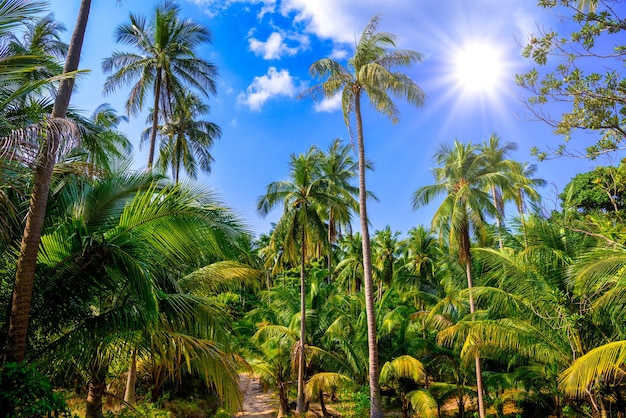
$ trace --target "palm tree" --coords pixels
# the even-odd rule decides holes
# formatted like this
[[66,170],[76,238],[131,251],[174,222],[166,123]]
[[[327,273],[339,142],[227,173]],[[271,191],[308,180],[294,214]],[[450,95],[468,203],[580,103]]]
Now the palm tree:
[[400,72],[394,72],[395,68],[408,66],[422,60],[422,55],[415,51],[391,49],[396,47],[395,36],[390,33],[376,31],[381,17],[377,15],[372,18],[365,28],[357,44],[354,56],[348,60],[348,69],[332,58],[324,58],[312,64],[309,71],[314,78],[324,78],[324,81],[305,92],[315,99],[329,99],[341,93],[344,122],[350,127],[350,115],[354,112],[357,131],[359,169],[359,211],[363,244],[363,253],[365,273],[365,292],[367,305],[371,409],[370,416],[377,418],[382,417],[382,409],[379,384],[378,352],[376,338],[376,326],[372,277],[370,239],[366,203],[367,197],[365,177],[366,163],[361,106],[362,95],[366,94],[374,108],[396,123],[398,110],[391,96],[403,98],[415,106],[421,106],[424,101],[424,94],[417,84],[406,75]]
[[[192,266],[204,260],[224,258],[232,244],[244,232],[234,216],[207,192],[157,183],[151,173],[121,175],[115,174],[102,180],[69,182],[60,192],[49,211],[56,227],[42,237],[42,251],[39,261],[45,278],[37,290],[37,302],[33,308],[33,322],[38,332],[34,334],[33,345],[47,348],[44,355],[64,372],[75,371],[86,376],[89,386],[87,417],[101,416],[102,395],[108,368],[113,361],[124,361],[137,346],[139,354],[150,358],[161,369],[175,376],[186,363],[187,370],[202,374],[209,385],[233,404],[237,403],[235,363],[229,355],[225,329],[227,320],[224,311],[212,305],[208,299],[182,292],[182,288],[190,286],[177,279],[184,271],[182,266]],[[158,389],[162,381],[155,381],[154,386]]]
[[[514,161],[507,159],[509,153],[517,149],[517,145],[508,141],[501,145],[499,135],[492,134],[488,141],[484,141],[480,149],[486,164],[490,166],[492,171],[499,171],[505,173],[510,173],[513,169]],[[509,180],[509,176],[504,176],[502,184],[497,184],[493,183],[489,185],[494,205],[496,209],[496,214],[495,218],[499,245],[501,249],[503,247],[502,234],[502,228],[504,228],[504,207],[505,201],[504,196],[510,196],[512,185]]]
[[147,166],[151,168],[153,163],[159,117],[167,120],[172,116],[173,100],[182,96],[185,85],[192,86],[204,95],[215,94],[217,71],[214,65],[196,56],[194,48],[211,40],[211,33],[206,27],[179,18],[180,7],[168,0],[164,1],[155,7],[153,18],[149,22],[143,17],[130,13],[130,22],[117,27],[115,33],[116,41],[136,48],[139,52],[114,52],[112,56],[103,60],[102,67],[105,73],[112,73],[107,79],[104,86],[104,93],[109,94],[123,86],[135,81],[126,104],[127,115],[137,115],[144,107],[146,96],[151,92],[153,96],[152,126]]
[[524,236],[526,235],[526,223],[524,214],[527,209],[527,200],[533,204],[539,203],[541,198],[535,187],[540,187],[546,185],[546,180],[534,177],[537,168],[535,164],[523,163],[515,163],[512,167],[510,174],[513,188],[510,190],[513,194],[509,197],[515,204],[519,214]]
[[379,280],[378,299],[381,299],[385,288],[390,287],[395,276],[397,266],[396,265],[399,257],[400,231],[392,232],[388,225],[383,230],[375,231],[373,239],[374,244],[373,253],[374,263],[379,273]]
[[290,181],[280,181],[269,184],[265,194],[258,199],[257,210],[264,216],[279,204],[283,203],[283,214],[277,224],[273,236],[279,237],[284,232],[284,254],[292,261],[300,260],[301,317],[298,378],[298,394],[296,412],[301,415],[304,411],[304,381],[305,359],[306,317],[306,261],[313,244],[326,243],[323,238],[325,226],[319,211],[319,207],[331,207],[340,204],[339,197],[334,194],[326,179],[320,176],[319,165],[321,154],[317,148],[313,147],[305,154],[297,156],[292,154],[290,164]]
[[157,164],[164,172],[170,165],[172,169],[172,177],[175,182],[179,181],[181,164],[188,175],[195,179],[197,175],[197,165],[204,173],[210,173],[213,158],[209,151],[215,139],[221,137],[221,128],[214,123],[202,120],[197,120],[198,117],[209,113],[210,108],[191,92],[186,92],[183,96],[176,99],[172,113],[172,117],[162,126],[161,133],[168,139],[162,144]]
[[[489,190],[493,184],[497,184],[501,174],[492,170],[482,155],[478,154],[479,148],[471,144],[465,144],[455,141],[452,147],[442,145],[437,151],[434,158],[438,166],[432,170],[437,184],[420,187],[413,195],[413,209],[429,204],[436,197],[443,195],[444,199],[433,217],[432,227],[439,231],[441,237],[446,236],[451,250],[456,249],[460,261],[465,267],[469,296],[470,311],[473,316],[475,310],[472,277],[472,257],[470,251],[472,233],[483,236],[485,214],[495,215],[497,210],[485,190]],[[475,357],[479,411],[481,418],[485,416],[482,394],[482,380],[479,354],[477,353]]]
[[[10,361],[22,361],[25,353],[36,263],[46,210],[53,168],[58,150],[61,133],[59,129],[50,129],[48,134],[44,135],[38,154],[33,177],[33,186],[16,271],[7,338],[6,358]],[[91,0],[82,0],[73,34],[69,46],[63,73],[66,74],[75,72],[78,67],[85,31],[89,15]],[[52,120],[65,119],[68,109],[74,82],[73,78],[66,77],[61,80],[51,115]],[[0,24],[3,30],[16,18],[25,18],[41,9],[41,3],[16,0],[8,3],[11,9]]]
[[124,164],[133,149],[132,144],[124,134],[117,130],[119,124],[128,120],[126,116],[118,115],[116,110],[112,108],[110,104],[106,103],[97,106],[88,119],[73,112],[67,116],[76,123],[82,135],[78,144],[70,149],[68,153],[60,158],[68,164],[77,163],[86,165],[87,170],[97,173],[114,171],[114,164]]
[[25,30],[20,38],[16,33],[12,33],[8,36],[11,41],[10,46],[13,50],[17,49],[22,55],[33,55],[37,53],[41,53],[52,56],[59,59],[63,59],[68,51],[68,45],[61,40],[61,33],[66,31],[66,27],[61,23],[54,20],[54,14],[51,13],[34,21],[28,21],[24,22]]
[[351,181],[357,176],[358,164],[352,157],[352,147],[348,144],[343,144],[341,140],[337,137],[329,146],[326,152],[323,156],[320,166],[322,174],[334,189],[336,194],[344,199],[343,204],[333,207],[328,207],[328,281],[331,282],[333,277],[332,264],[333,255],[332,248],[338,237],[339,231],[341,226],[350,225],[351,217],[352,213],[357,211],[358,207],[358,203],[355,198],[358,193],[358,188],[352,185]]
[[342,287],[345,292],[354,293],[362,291],[364,270],[363,265],[363,261],[362,240],[359,232],[355,234],[345,237],[339,242],[341,258],[335,269],[337,283]]

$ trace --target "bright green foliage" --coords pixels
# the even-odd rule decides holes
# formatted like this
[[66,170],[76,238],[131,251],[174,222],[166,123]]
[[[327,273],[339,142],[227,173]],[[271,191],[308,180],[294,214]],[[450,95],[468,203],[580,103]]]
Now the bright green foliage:
[[617,213],[624,209],[625,202],[626,182],[626,167],[623,163],[616,167],[606,166],[597,167],[592,171],[585,173],[577,174],[565,187],[563,191],[559,196],[563,202],[564,207],[569,208],[574,208],[585,213],[597,211],[609,212],[613,212]]
[[44,416],[53,417],[71,417],[69,410],[62,395],[54,391],[49,380],[38,372],[33,366],[22,363],[5,363],[0,370],[0,409],[4,418],[24,418]]
[[[626,45],[623,40],[626,28],[624,11],[620,0],[588,1],[583,2],[571,0],[540,0],[539,5],[544,8],[551,8],[564,17],[574,28],[571,32],[562,35],[548,29],[532,36],[522,52],[524,56],[532,59],[542,67],[552,63],[552,68],[546,72],[534,69],[524,74],[517,75],[517,83],[528,90],[530,95],[527,99],[528,107],[537,118],[550,124],[556,133],[564,136],[566,143],[576,129],[597,131],[600,137],[596,143],[586,148],[585,153],[588,158],[594,158],[603,153],[624,148],[626,117],[624,94],[626,82],[622,74],[624,59],[626,55]],[[565,155],[574,153],[563,145],[543,150],[536,148],[532,151],[542,160],[552,154]],[[572,105],[557,118],[543,111],[543,106],[552,102],[564,102]],[[605,70],[590,70],[598,67]]]

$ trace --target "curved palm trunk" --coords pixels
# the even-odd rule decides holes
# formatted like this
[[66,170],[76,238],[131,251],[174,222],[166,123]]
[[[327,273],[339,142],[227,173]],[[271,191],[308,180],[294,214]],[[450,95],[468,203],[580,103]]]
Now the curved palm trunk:
[[[15,281],[12,298],[7,342],[6,361],[22,361],[25,355],[36,263],[47,206],[47,202],[54,164],[56,160],[60,139],[55,132],[44,137],[37,159],[33,180],[33,187],[17,264]],[[90,10],[91,0],[82,0],[75,28],[70,43],[63,74],[78,70],[81,51]],[[61,80],[51,115],[52,118],[66,118],[74,82],[73,78]]]
[[154,103],[153,110],[152,129],[150,137],[150,142],[148,160],[147,167],[149,171],[152,168],[153,164],[155,150],[156,138],[158,126],[159,102],[161,86],[162,78],[162,69],[158,66],[156,77],[154,91]]
[[359,88],[355,95],[355,113],[357,129],[357,133],[359,162],[359,203],[360,207],[359,211],[362,237],[362,244],[364,275],[364,281],[368,337],[369,369],[370,399],[370,418],[382,418],[383,414],[379,382],[379,372],[377,338],[376,322],[373,289],[370,239],[369,235],[366,202],[367,195],[366,193],[365,172],[366,166],[362,120],[360,108],[360,96],[361,92]]
[[301,238],[301,267],[300,265],[301,308],[300,346],[298,364],[298,388],[296,409],[296,413],[301,416],[304,412],[305,405],[304,386],[305,358],[305,351],[306,321],[305,302],[306,304],[305,273],[305,264],[306,246],[304,225],[302,225]]

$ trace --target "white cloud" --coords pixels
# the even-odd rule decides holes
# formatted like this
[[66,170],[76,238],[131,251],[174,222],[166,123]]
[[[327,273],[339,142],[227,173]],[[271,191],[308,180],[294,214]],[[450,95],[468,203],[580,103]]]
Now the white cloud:
[[277,71],[276,67],[270,67],[265,75],[254,78],[252,84],[247,89],[245,93],[243,92],[237,96],[238,102],[247,106],[254,111],[259,111],[266,101],[273,97],[283,96],[290,97],[294,97],[300,89],[299,86],[296,86],[295,79],[290,75],[288,70],[283,70]]
[[330,58],[337,60],[342,60],[346,58],[348,56],[349,52],[345,49],[335,46],[332,51],[330,55]]
[[278,32],[274,32],[268,37],[267,41],[264,42],[252,37],[249,40],[250,49],[257,55],[261,55],[265,60],[280,59],[282,55],[286,54],[289,55],[295,55],[298,49],[288,47],[283,41],[283,36]]
[[324,99],[323,101],[315,103],[315,108],[314,106],[316,112],[327,112],[329,113],[341,109],[341,101],[342,95],[339,93],[329,99]]
[[291,56],[295,55],[300,51],[308,48],[310,42],[309,41],[308,36],[300,34],[288,34],[278,31],[272,33],[265,42],[259,40],[253,37],[255,30],[251,30],[249,33],[249,46],[251,51],[267,60],[278,59],[286,55]]

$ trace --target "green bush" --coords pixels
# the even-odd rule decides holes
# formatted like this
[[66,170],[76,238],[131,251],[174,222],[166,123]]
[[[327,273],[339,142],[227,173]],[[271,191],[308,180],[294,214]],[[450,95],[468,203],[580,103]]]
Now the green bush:
[[54,392],[50,381],[40,373],[31,365],[24,363],[7,363],[0,370],[0,411],[3,411],[0,416],[7,418],[36,417],[71,417],[69,409],[62,394]]

